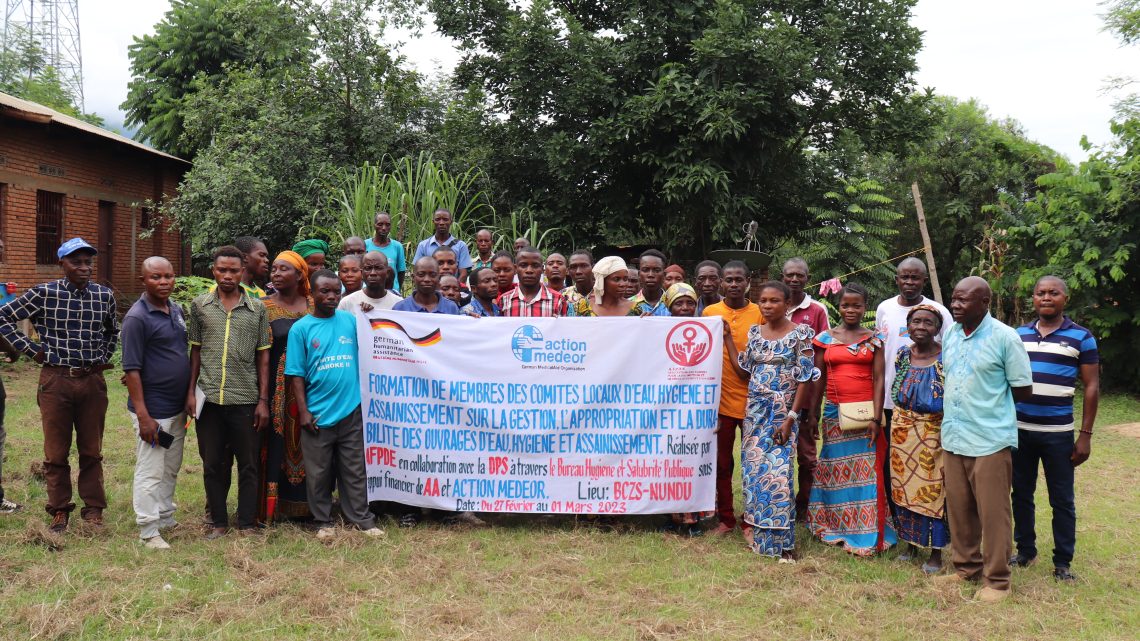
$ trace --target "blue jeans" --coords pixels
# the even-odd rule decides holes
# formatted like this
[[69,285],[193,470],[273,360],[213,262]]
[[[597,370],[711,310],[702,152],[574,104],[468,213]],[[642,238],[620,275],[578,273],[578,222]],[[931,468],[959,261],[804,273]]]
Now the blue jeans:
[[1037,484],[1039,462],[1044,469],[1049,501],[1052,512],[1052,527],[1054,542],[1053,562],[1055,567],[1069,568],[1074,554],[1076,535],[1076,519],[1074,489],[1074,468],[1070,458],[1074,448],[1074,431],[1054,432],[1037,432],[1018,429],[1019,446],[1013,453],[1012,503],[1014,522],[1014,538],[1019,554],[1029,558],[1037,557],[1034,496]]

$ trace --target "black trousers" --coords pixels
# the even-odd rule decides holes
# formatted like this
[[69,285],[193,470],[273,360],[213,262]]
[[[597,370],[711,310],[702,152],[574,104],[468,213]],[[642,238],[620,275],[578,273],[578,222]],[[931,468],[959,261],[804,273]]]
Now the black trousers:
[[203,478],[207,504],[214,527],[227,527],[229,522],[227,496],[231,480],[231,467],[236,457],[238,472],[238,495],[237,524],[239,528],[255,528],[259,487],[259,436],[253,428],[254,405],[219,405],[206,402],[197,423],[199,451],[203,464]]
[[1012,502],[1014,522],[1014,537],[1019,553],[1030,558],[1037,557],[1035,518],[1036,512],[1034,497],[1037,485],[1039,469],[1043,467],[1052,515],[1052,528],[1054,544],[1053,561],[1055,567],[1070,567],[1075,552],[1076,534],[1076,519],[1074,481],[1074,468],[1070,459],[1074,448],[1074,431],[1054,432],[1038,432],[1018,429],[1019,445],[1013,453]]

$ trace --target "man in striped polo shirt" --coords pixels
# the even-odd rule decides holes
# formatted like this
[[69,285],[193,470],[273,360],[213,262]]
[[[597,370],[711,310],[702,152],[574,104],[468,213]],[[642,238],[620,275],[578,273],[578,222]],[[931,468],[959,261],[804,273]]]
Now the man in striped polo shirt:
[[[1010,560],[1011,567],[1025,567],[1033,563],[1037,557],[1034,501],[1039,461],[1044,468],[1052,515],[1054,579],[1071,582],[1076,578],[1070,571],[1076,536],[1076,518],[1074,498],[1074,468],[1089,459],[1092,433],[1099,397],[1099,358],[1096,340],[1090,332],[1063,315],[1068,293],[1066,282],[1055,276],[1044,276],[1034,286],[1033,304],[1039,318],[1017,329],[1030,358],[1033,377],[1033,397],[1027,402],[1017,403],[1018,447],[1013,454],[1012,500],[1017,552]],[[1078,377],[1084,386],[1084,401],[1079,435],[1074,444],[1073,398]]]

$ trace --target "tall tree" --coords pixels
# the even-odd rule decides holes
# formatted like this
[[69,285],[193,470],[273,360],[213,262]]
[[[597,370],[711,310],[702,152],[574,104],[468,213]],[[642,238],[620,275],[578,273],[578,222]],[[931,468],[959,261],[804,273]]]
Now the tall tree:
[[376,21],[378,3],[365,0],[335,0],[321,6],[314,2],[294,3],[286,33],[296,34],[295,47],[306,52],[299,63],[268,70],[258,67],[225,66],[221,78],[197,75],[184,99],[182,140],[201,150],[168,213],[190,235],[197,256],[239,235],[252,234],[263,237],[271,248],[280,249],[293,243],[298,229],[310,220],[336,170],[392,155],[412,154],[423,147],[425,114],[434,109],[421,93],[417,74],[402,69],[401,60],[381,41],[381,25]]
[[[985,108],[974,100],[962,101],[947,97],[936,97],[930,105],[935,123],[929,135],[916,138],[904,152],[872,156],[862,170],[889,188],[886,194],[899,203],[908,203],[908,220],[913,220],[913,203],[910,193],[910,183],[917,181],[920,187],[933,247],[935,262],[947,297],[955,281],[972,273],[995,270],[1014,263],[1015,255],[1003,255],[1002,239],[994,233],[1018,222],[1010,216],[1018,209],[1009,203],[1025,203],[1035,196],[1037,178],[1068,162],[1052,150],[1029,139],[1018,122],[991,118]],[[894,248],[898,254],[922,247],[917,224],[902,224]]]
[[249,69],[256,67],[263,73],[304,63],[312,56],[307,34],[290,4],[271,0],[172,0],[171,8],[154,28],[154,33],[136,37],[129,49],[132,78],[128,85],[128,97],[120,107],[126,111],[126,125],[139,127],[137,137],[167,152],[191,159],[206,141],[184,138],[187,104],[195,92],[222,82],[227,68]]
[[573,227],[576,237],[636,236],[669,245],[682,254],[696,255],[731,241],[742,223],[755,218],[769,236],[784,237],[810,220],[805,204],[820,191],[805,149],[827,150],[840,135],[858,136],[874,149],[888,144],[910,95],[920,32],[908,23],[913,0],[873,0],[823,3],[809,0],[676,0],[666,1],[622,0],[606,3],[536,0],[523,6],[499,0],[429,1],[439,31],[460,41],[465,56],[455,72],[458,86],[481,88],[493,115],[485,134],[512,152],[493,157],[487,170],[498,180],[499,194],[509,207],[524,203],[545,215],[549,223]]

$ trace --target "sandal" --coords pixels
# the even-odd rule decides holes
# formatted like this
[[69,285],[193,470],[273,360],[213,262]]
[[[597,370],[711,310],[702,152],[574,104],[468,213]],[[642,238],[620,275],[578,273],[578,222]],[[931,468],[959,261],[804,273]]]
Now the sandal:
[[419,524],[420,518],[418,514],[411,513],[407,513],[399,517],[398,522],[398,528],[414,528]]

